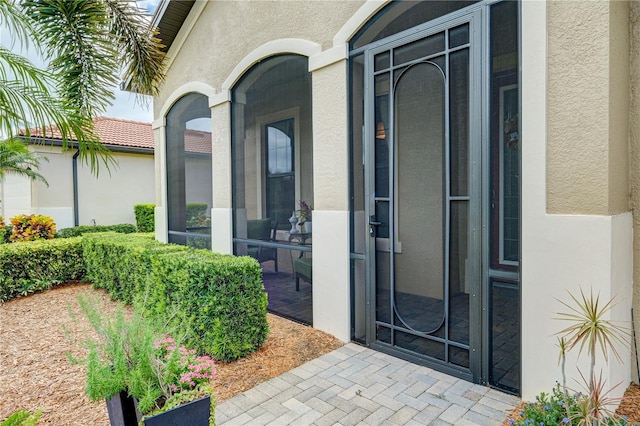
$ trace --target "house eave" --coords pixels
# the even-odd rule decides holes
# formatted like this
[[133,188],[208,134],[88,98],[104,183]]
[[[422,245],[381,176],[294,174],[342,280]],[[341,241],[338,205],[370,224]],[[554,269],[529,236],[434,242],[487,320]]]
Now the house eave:
[[[102,144],[110,151],[116,153],[130,153],[137,154],[154,155],[154,149],[150,148],[126,146],[110,144]],[[19,136],[19,138],[31,145],[37,145],[61,147],[65,145],[62,140],[49,138],[33,137]],[[66,146],[71,149],[77,149],[79,144],[75,141],[69,141]]]

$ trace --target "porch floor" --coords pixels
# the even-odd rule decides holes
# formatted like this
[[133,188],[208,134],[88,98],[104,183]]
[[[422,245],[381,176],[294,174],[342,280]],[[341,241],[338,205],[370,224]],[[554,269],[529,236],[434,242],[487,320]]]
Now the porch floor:
[[520,401],[517,397],[452,377],[423,366],[413,364],[392,356],[351,343],[268,381],[217,406],[215,416],[217,425],[288,425],[321,425],[392,424],[397,425],[420,424],[448,425],[455,424],[480,425],[501,425],[507,416]]
[[299,292],[295,288],[295,279],[293,274],[289,272],[274,272],[263,268],[263,280],[266,291],[268,295],[268,311],[280,316],[308,325],[312,325],[313,320],[311,284],[303,279],[300,279]]

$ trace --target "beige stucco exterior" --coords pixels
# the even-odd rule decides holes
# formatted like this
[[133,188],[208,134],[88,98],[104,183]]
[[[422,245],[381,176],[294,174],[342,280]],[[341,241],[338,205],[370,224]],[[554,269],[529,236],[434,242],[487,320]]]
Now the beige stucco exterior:
[[[107,169],[102,163],[97,177],[88,164],[78,160],[78,225],[108,225],[128,223],[136,224],[133,208],[135,204],[155,203],[154,159],[152,154],[142,154],[114,152],[112,157],[118,162]],[[31,182],[25,178],[13,178],[3,183],[9,196],[3,200],[5,216],[10,217],[18,213],[48,215],[53,217],[58,229],[73,227],[75,222],[74,213],[73,160],[74,150],[63,151],[60,147],[44,146],[32,146],[32,150],[49,160],[41,162],[39,171],[47,180],[48,186],[39,181]],[[22,196],[18,198],[12,197],[14,185],[20,185]],[[24,196],[28,192],[28,201]]]
[[[315,43],[324,50],[333,46],[333,38],[347,20],[363,4],[361,0],[324,3],[319,1],[307,2],[230,2],[218,1],[206,2],[205,6],[196,4],[192,13],[203,7],[202,11],[178,52],[173,49],[169,52],[171,63],[166,82],[160,95],[154,102],[156,118],[168,95],[181,85],[193,81],[205,83],[219,92],[225,81],[237,64],[253,51],[266,43],[282,39],[300,39]],[[221,25],[210,25],[209,22],[217,22]],[[243,34],[242,38],[238,36],[240,30]],[[251,16],[250,20],[245,18]]]
[[628,148],[629,39],[628,34],[629,3],[620,1],[602,2],[550,1],[547,6],[548,31],[547,152],[547,209],[550,213],[573,214],[617,214],[629,211]]
[[[640,338],[640,232],[636,231],[640,228],[640,2],[633,1],[630,7],[630,72],[629,145],[629,163],[630,179],[631,209],[633,213],[633,280],[634,284],[633,305],[635,321],[633,327],[636,331],[636,338]],[[635,362],[633,364],[635,380],[639,379],[639,374]],[[633,359],[637,359],[638,355],[633,346]]]
[[[640,190],[640,114],[638,108],[640,11],[636,2],[556,2],[521,2],[522,58],[522,234],[521,290],[522,302],[522,396],[528,400],[551,387],[559,375],[554,334],[563,327],[555,318],[569,292],[592,288],[604,298],[616,297],[619,301],[609,318],[629,323],[632,294],[635,308],[640,313],[640,290],[633,291],[633,281],[640,282],[640,238],[632,239],[633,225],[640,225],[640,218],[630,210],[637,205],[636,193]],[[212,249],[232,253],[231,92],[234,83],[257,61],[281,53],[297,53],[308,57],[312,77],[313,115],[314,283],[321,283],[313,292],[314,326],[346,340],[350,340],[350,250],[347,47],[345,43],[386,2],[378,1],[283,2],[197,2],[169,53],[171,64],[164,89],[154,102],[156,150],[156,180],[164,183],[163,116],[180,96],[194,90],[209,96],[212,114],[213,168]],[[622,349],[624,364],[612,363],[605,368],[611,384],[630,381],[632,357],[629,347]],[[158,239],[166,238],[166,186],[158,184],[156,228]],[[357,223],[364,223],[362,211],[356,214]],[[363,283],[362,262],[356,268]]]

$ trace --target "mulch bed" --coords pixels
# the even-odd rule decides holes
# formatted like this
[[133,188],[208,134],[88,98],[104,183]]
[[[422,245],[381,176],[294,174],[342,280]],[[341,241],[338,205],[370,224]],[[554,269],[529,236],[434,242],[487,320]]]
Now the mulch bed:
[[[118,305],[103,292],[91,289],[90,283],[62,285],[48,291],[0,304],[0,399],[0,421],[18,409],[44,410],[39,424],[52,425],[109,425],[105,402],[92,403],[84,394],[85,378],[84,366],[68,362],[67,353],[80,358],[84,353],[79,343],[94,332],[82,317],[71,318],[70,312],[78,312],[77,295],[88,292],[101,298],[105,310],[114,312]],[[341,346],[341,342],[329,335],[318,330],[269,314],[270,334],[264,345],[249,357],[231,363],[217,362],[217,376],[214,382],[215,397],[218,403]],[[640,422],[640,387],[631,383],[618,409],[618,414],[628,416],[630,423]],[[516,408],[509,418],[515,418],[520,408]]]
[[[43,414],[38,424],[51,425],[109,425],[105,402],[92,403],[84,394],[85,370],[83,365],[71,363],[67,358],[68,353],[80,358],[84,353],[80,342],[94,332],[80,314],[73,320],[69,312],[80,312],[77,303],[77,295],[88,292],[101,298],[105,310],[114,312],[118,305],[103,292],[91,289],[90,283],[61,285],[46,292],[12,300],[0,305],[0,422],[18,409],[25,409],[32,412],[42,408]],[[258,351],[247,358],[234,362],[217,364],[217,376],[214,382],[215,396],[218,403],[247,390],[261,382],[285,372],[323,354],[342,346],[340,341],[321,331],[269,314],[270,334],[266,342]]]

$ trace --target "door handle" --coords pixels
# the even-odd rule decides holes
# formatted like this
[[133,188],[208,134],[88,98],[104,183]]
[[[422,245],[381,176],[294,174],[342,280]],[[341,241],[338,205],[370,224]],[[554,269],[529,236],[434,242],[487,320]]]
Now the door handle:
[[374,221],[375,220],[370,220],[369,225],[369,233],[371,237],[375,237],[376,232],[376,228],[374,227],[382,225],[382,222]]

